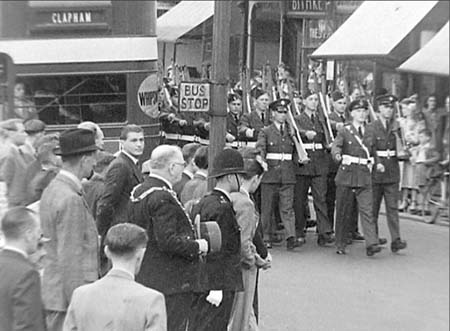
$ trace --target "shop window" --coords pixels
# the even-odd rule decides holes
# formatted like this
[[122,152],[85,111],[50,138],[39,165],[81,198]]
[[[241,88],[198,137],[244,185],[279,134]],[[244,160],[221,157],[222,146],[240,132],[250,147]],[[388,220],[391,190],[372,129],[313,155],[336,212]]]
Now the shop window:
[[16,116],[24,118],[36,117],[50,125],[76,124],[85,121],[92,121],[98,123],[110,123],[125,122],[127,117],[126,102],[126,75],[69,75],[67,76],[40,76],[20,77],[17,81],[15,91],[15,109]]

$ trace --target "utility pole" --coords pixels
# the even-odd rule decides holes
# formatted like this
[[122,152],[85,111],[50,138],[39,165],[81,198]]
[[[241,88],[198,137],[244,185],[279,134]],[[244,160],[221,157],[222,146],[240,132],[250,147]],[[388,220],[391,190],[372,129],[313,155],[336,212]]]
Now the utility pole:
[[[210,142],[208,159],[210,169],[211,168],[215,157],[225,146],[227,106],[227,91],[229,75],[229,53],[230,31],[231,9],[231,1],[215,1],[215,5],[213,22],[212,63],[211,88],[211,93],[210,128],[209,140]],[[214,182],[211,178],[208,182],[208,191],[213,188]]]

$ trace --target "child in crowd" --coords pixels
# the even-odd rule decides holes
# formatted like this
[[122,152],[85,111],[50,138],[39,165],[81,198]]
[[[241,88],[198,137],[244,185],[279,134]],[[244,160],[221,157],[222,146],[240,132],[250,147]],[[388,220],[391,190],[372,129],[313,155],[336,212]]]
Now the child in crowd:
[[420,208],[416,209],[410,210],[412,214],[426,215],[430,215],[429,204],[430,187],[429,182],[429,175],[439,160],[439,154],[431,144],[432,134],[429,129],[424,129],[419,132],[418,140],[419,138],[419,145],[415,147],[411,148],[411,163],[415,164],[415,185],[419,186],[420,196]]

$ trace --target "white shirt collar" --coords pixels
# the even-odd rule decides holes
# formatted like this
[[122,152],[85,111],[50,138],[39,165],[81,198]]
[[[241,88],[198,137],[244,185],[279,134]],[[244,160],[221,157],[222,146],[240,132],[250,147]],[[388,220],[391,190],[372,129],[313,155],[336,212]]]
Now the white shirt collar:
[[132,161],[135,165],[137,164],[139,160],[130,154],[128,153],[124,150],[120,151],[132,160]]
[[194,175],[190,170],[186,169],[184,169],[183,172],[185,174],[191,179],[195,176]]
[[66,170],[62,169],[58,173],[65,176],[74,182],[80,189],[82,188],[82,184],[78,177],[76,176],[72,173]]
[[133,280],[135,279],[135,275],[127,270],[122,268],[116,267],[111,267],[113,268],[109,271],[117,270],[125,273],[129,275]]
[[1,249],[6,250],[8,250],[13,251],[22,255],[27,259],[28,259],[28,254],[24,251],[18,248],[7,245],[6,245]]
[[196,175],[198,175],[202,177],[207,178],[208,176],[207,171],[203,170],[204,169],[199,169],[196,173]]
[[214,190],[218,191],[224,194],[229,200],[230,201],[232,201],[230,194],[224,190],[220,188],[216,188],[218,187],[214,188]]
[[245,194],[249,199],[250,197],[250,196],[249,192],[245,189],[241,187],[240,189],[241,193]]
[[173,188],[172,184],[166,179],[161,176],[160,176],[156,174],[150,173],[149,177],[152,177],[158,179],[162,181],[172,190]]

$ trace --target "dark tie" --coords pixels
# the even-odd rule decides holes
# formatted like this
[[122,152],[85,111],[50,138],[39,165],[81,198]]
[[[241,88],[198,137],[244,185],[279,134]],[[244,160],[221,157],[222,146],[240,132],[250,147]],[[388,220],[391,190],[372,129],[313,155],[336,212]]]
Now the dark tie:
[[282,123],[280,126],[280,132],[281,136],[284,136],[284,126]]
[[234,118],[237,124],[239,121],[238,115],[234,115]]
[[340,118],[343,123],[345,122],[345,117],[341,115],[340,114]]
[[360,125],[358,128],[358,133],[361,138],[363,137],[363,133],[362,128]]
[[389,126],[389,122],[387,119],[385,125],[386,123],[386,130],[388,130]]
[[263,113],[261,113],[261,119],[264,124],[265,122],[265,114]]
[[311,120],[314,125],[315,123],[315,117],[313,113],[311,116]]

